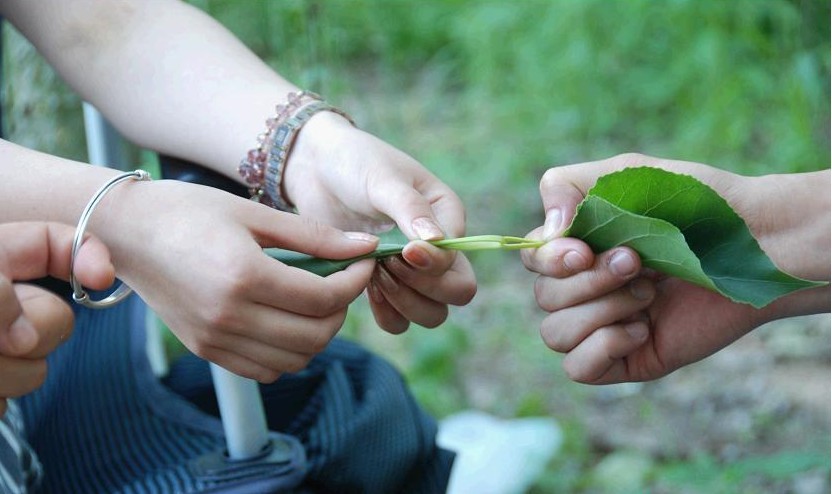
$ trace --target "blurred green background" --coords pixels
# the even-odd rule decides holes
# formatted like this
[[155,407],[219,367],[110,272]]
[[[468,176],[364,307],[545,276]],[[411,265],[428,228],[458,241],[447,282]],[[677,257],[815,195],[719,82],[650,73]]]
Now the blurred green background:
[[[192,0],[193,4],[216,17],[285,77],[349,111],[361,126],[413,155],[454,188],[468,207],[469,232],[522,235],[542,223],[537,181],[547,168],[633,152],[701,162],[749,175],[817,170],[830,167],[830,4],[821,0],[630,0],[626,1],[576,0],[276,0],[272,1]],[[742,346],[654,384],[595,388],[569,383],[560,368],[560,357],[545,348],[536,332],[542,316],[532,301],[532,278],[513,255],[488,253],[472,257],[481,284],[478,296],[470,306],[453,310],[447,323],[435,331],[416,327],[400,338],[384,335],[375,326],[363,301],[355,304],[343,333],[391,358],[402,369],[422,404],[439,417],[473,406],[503,417],[554,416],[565,430],[565,445],[531,492],[829,492],[829,318],[800,320],[786,328],[762,329]],[[85,153],[79,102],[9,26],[5,27],[4,119],[10,140],[83,161]],[[811,396],[794,396],[782,375],[799,377]],[[153,154],[137,151],[133,159],[152,164]],[[818,390],[805,383],[820,378]]]

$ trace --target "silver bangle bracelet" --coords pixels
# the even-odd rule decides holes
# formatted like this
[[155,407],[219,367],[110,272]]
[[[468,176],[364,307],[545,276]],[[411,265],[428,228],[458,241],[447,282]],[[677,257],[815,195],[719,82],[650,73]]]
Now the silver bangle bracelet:
[[143,170],[137,170],[121,174],[113,178],[100,188],[93,196],[81,214],[75,233],[71,254],[69,278],[73,293],[72,297],[75,302],[86,307],[97,309],[103,309],[117,304],[132,292],[131,288],[122,282],[109,296],[97,301],[90,299],[87,293],[75,276],[74,270],[77,253],[83,243],[84,233],[91,215],[98,204],[109,191],[123,181],[130,180],[146,181],[151,179],[149,173]]

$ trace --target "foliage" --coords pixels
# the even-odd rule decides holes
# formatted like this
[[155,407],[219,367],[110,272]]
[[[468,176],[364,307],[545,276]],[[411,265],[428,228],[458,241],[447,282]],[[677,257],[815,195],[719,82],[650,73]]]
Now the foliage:
[[539,205],[531,193],[544,169],[553,164],[589,161],[628,151],[702,162],[748,174],[813,170],[829,167],[829,6],[826,2],[678,0],[662,2],[643,0],[612,2],[600,0],[442,1],[383,0],[247,2],[199,1],[206,10],[222,19],[294,82],[318,90],[356,114],[361,125],[406,149],[455,187],[471,210],[471,227],[477,234],[488,230],[520,235],[539,222]]
[[599,253],[620,245],[626,245],[638,252],[645,266],[717,292],[733,300],[760,308],[780,297],[798,290],[823,285],[791,276],[779,270],[760,247],[743,220],[719,194],[693,177],[648,167],[635,167],[601,177],[578,207],[577,213],[564,235],[581,238]]

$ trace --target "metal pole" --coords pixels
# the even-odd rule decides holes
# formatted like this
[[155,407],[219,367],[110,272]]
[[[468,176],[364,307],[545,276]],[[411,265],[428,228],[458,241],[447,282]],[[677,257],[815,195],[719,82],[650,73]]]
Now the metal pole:
[[269,441],[267,423],[257,382],[232,373],[213,363],[210,366],[226,439],[228,455],[232,460],[247,460],[262,454]]

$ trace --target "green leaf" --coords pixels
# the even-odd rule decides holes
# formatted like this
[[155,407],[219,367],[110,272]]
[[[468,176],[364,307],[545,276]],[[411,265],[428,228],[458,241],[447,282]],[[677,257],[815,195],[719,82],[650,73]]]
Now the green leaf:
[[765,254],[743,220],[714,190],[692,177],[649,167],[630,168],[601,177],[579,206],[575,217],[564,235],[585,240],[597,253],[621,245],[629,246],[639,253],[645,266],[682,279],[717,292],[733,300],[760,308],[780,297],[798,290],[827,284],[800,279],[780,271]]

